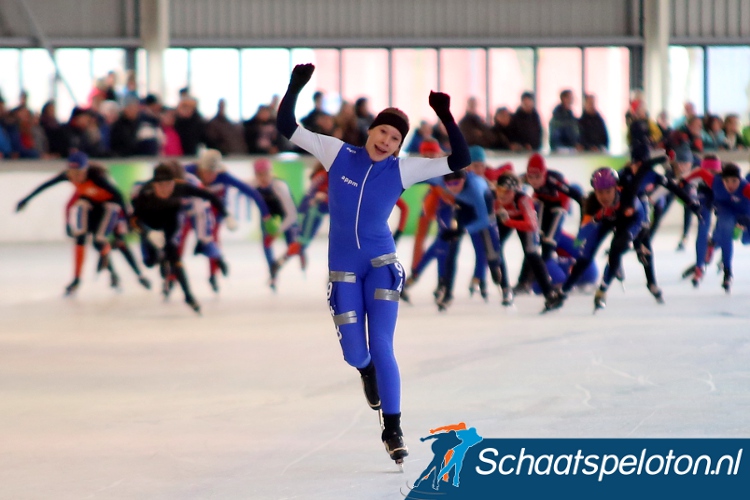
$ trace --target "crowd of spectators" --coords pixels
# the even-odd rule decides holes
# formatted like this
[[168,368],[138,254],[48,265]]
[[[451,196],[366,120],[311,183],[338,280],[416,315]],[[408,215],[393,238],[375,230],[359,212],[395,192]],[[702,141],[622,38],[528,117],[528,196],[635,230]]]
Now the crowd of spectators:
[[[138,96],[135,74],[130,73],[123,88],[116,90],[114,72],[96,82],[86,105],[75,106],[66,122],[58,121],[54,100],[47,102],[38,114],[28,108],[26,93],[22,92],[17,106],[8,111],[0,92],[0,158],[65,158],[71,149],[78,149],[95,158],[139,156],[193,156],[203,144],[224,154],[272,154],[295,149],[276,131],[275,120],[278,98],[260,106],[251,118],[241,123],[234,122],[227,117],[225,100],[218,100],[216,115],[207,120],[199,113],[197,99],[186,89],[181,89],[178,104],[173,108],[165,107],[157,95]],[[750,146],[750,127],[742,129],[738,114],[697,116],[692,103],[686,103],[684,116],[670,126],[664,112],[654,120],[650,117],[642,96],[635,93],[626,115],[629,145],[647,137],[650,143],[688,142],[695,153],[720,149],[742,149]],[[459,121],[459,126],[469,144],[500,151],[540,151],[544,146],[545,130],[532,92],[523,92],[516,110],[499,107],[488,121],[474,96],[468,99],[464,116]],[[609,136],[606,123],[597,109],[595,95],[583,95],[582,115],[576,116],[574,110],[575,96],[571,90],[563,90],[546,129],[549,148],[552,152],[609,151]],[[323,108],[325,94],[318,90],[313,96],[314,108],[300,120],[306,128],[316,132],[337,137],[353,145],[364,145],[368,128],[374,118],[367,97],[361,97],[354,102],[342,101],[337,115],[330,114]],[[449,151],[448,137],[441,123],[434,124],[422,121],[413,130],[405,147],[406,152],[417,153],[422,142],[428,138],[437,140],[444,150]]]

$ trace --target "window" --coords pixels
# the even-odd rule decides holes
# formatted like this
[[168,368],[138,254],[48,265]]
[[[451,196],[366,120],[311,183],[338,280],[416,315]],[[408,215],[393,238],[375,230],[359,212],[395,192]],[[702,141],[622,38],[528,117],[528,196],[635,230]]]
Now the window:
[[177,49],[174,48],[165,50],[164,59],[164,87],[165,95],[161,96],[163,104],[170,107],[174,107],[178,104],[179,98],[179,91],[188,86],[189,62],[189,55],[187,49]]
[[392,105],[404,111],[409,118],[411,129],[417,128],[421,120],[431,123],[436,123],[437,119],[434,112],[429,105],[428,99],[430,90],[437,90],[437,51],[433,49],[395,49],[392,53],[392,64],[393,98]]
[[233,121],[240,121],[240,91],[239,52],[234,49],[192,49],[190,53],[190,75],[189,80],[190,93],[198,99],[198,109],[205,119],[209,120],[215,116],[217,111],[217,104],[220,99],[226,99],[226,117]]
[[19,67],[20,63],[20,54],[18,50],[14,49],[0,49],[0,68],[3,68],[0,72],[0,92],[6,103],[6,108],[9,109],[13,107],[17,104],[20,93]]
[[626,150],[626,129],[624,117],[628,107],[629,99],[630,60],[628,49],[623,47],[599,47],[584,49],[585,67],[585,92],[596,97],[597,108],[606,123],[610,140],[610,152],[620,153]]
[[336,49],[309,49],[301,48],[291,50],[291,65],[284,75],[283,84],[277,89],[276,93],[282,95],[286,88],[292,68],[298,64],[313,63],[316,68],[311,80],[303,90],[302,94],[297,104],[297,116],[306,116],[313,108],[313,102],[312,97],[314,92],[319,91],[324,92],[323,109],[328,113],[334,115],[338,113],[341,104],[340,85],[340,52]]
[[464,116],[468,99],[473,96],[477,101],[477,111],[483,118],[487,119],[488,112],[486,84],[486,53],[484,49],[440,49],[440,90],[447,93],[451,96],[451,105],[452,111],[457,121]]
[[55,58],[60,71],[62,80],[57,82],[56,105],[57,115],[60,120],[68,121],[70,113],[75,106],[89,107],[90,97],[94,88],[91,71],[91,51],[87,49],[71,48],[73,49],[59,49],[55,51]]
[[343,77],[342,88],[343,99],[354,102],[360,97],[368,97],[370,111],[374,116],[381,110],[389,105],[389,79],[388,52],[384,49],[344,49],[342,53],[342,73]]
[[505,106],[512,112],[519,106],[521,93],[534,90],[534,58],[533,49],[523,48],[519,49],[507,48],[494,48],[489,50],[489,66],[488,70],[490,77],[489,102],[490,106],[490,116],[494,116],[495,109]]
[[746,123],[750,109],[750,100],[748,95],[750,91],[750,47],[714,47],[708,48],[708,104],[707,109],[710,113],[724,116],[730,113],[735,113],[740,116],[740,120]]
[[36,112],[41,111],[42,106],[49,100],[54,97],[55,73],[55,68],[48,52],[44,49],[22,49],[21,54],[22,63],[21,66],[21,79],[23,88],[28,92],[28,104],[29,108]]
[[118,93],[125,84],[125,50],[121,49],[114,49],[108,48],[104,49],[92,49],[91,68],[94,80],[103,79],[110,71],[114,71],[116,78],[115,89]]
[[[684,103],[692,102],[698,115],[704,115],[704,72],[703,49],[699,47],[691,47],[671,46],[669,50],[669,64],[670,86],[668,113],[672,123],[684,117]],[[651,111],[654,115],[659,112]]]
[[[546,133],[547,132],[554,108],[560,103],[560,92],[569,88],[574,94],[573,112],[576,116],[580,116],[582,101],[582,51],[577,48],[542,48],[538,50],[537,91],[536,99],[537,109]],[[543,144],[548,146],[548,140],[544,139]]]
[[[288,85],[290,73],[290,58],[289,51],[285,49],[242,49],[241,54],[242,80],[242,119],[248,119],[255,115],[259,106],[263,104],[269,104],[274,94],[283,95]],[[297,102],[306,100],[302,96]]]

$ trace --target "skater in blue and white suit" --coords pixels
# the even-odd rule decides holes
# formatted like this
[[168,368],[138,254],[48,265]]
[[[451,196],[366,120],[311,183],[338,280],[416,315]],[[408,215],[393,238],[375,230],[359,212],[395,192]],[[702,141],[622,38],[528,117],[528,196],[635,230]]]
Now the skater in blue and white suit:
[[393,350],[393,340],[398,312],[398,302],[404,279],[404,271],[396,256],[394,240],[387,222],[396,202],[404,190],[415,183],[462,169],[471,164],[468,147],[449,109],[450,99],[446,94],[431,92],[428,102],[448,130],[452,152],[451,156],[435,159],[417,157],[401,158],[396,157],[409,129],[407,115],[395,108],[387,108],[378,115],[369,127],[367,142],[364,147],[356,147],[335,138],[310,132],[297,124],[293,113],[299,92],[310,79],[314,70],[312,63],[293,68],[289,86],[278,110],[277,126],[280,132],[298,146],[308,151],[319,160],[329,173],[329,198],[330,222],[328,260],[329,264],[328,302],[345,360],[360,371],[368,403],[375,409],[382,409],[384,429],[382,439],[392,459],[400,463],[407,454],[400,426],[400,374]]

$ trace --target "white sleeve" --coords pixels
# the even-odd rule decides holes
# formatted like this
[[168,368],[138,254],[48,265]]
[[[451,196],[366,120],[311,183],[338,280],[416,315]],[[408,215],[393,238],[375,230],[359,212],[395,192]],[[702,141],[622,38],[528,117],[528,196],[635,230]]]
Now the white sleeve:
[[439,158],[408,157],[399,159],[399,167],[403,188],[405,189],[418,182],[437,177],[451,173],[451,169],[448,165],[447,157]]
[[275,193],[282,204],[285,213],[285,217],[281,223],[280,231],[283,232],[293,225],[297,220],[297,212],[295,204],[289,188],[288,184],[280,179],[276,179],[273,183],[273,188]]
[[320,161],[327,172],[344,144],[344,142],[336,138],[315,133],[305,129],[299,125],[290,139],[292,143],[307,151]]

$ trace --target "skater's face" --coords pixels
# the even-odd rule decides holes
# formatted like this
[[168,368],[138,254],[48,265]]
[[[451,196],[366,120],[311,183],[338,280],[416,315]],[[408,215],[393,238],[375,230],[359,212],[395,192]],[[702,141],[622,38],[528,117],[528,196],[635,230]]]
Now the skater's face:
[[456,179],[445,181],[446,186],[449,192],[455,196],[459,194],[463,190],[465,183],[465,179],[461,178],[462,179]]
[[476,161],[478,162],[472,162],[469,167],[469,170],[481,177],[485,176],[486,169],[486,165],[485,163],[481,161]]
[[678,162],[675,169],[675,174],[678,179],[681,179],[688,175],[692,167],[692,162]]
[[368,131],[368,137],[365,148],[373,162],[379,162],[397,153],[403,139],[400,132],[394,126],[382,124],[375,127]]
[[272,181],[272,176],[270,171],[256,171],[255,174],[256,181],[258,182],[259,187],[264,188],[268,187]]
[[537,172],[527,172],[526,177],[527,182],[535,189],[541,188],[545,181],[545,177],[544,174]]
[[614,204],[616,196],[616,188],[613,187],[611,188],[596,190],[595,193],[596,197],[602,207],[606,208],[610,207]]
[[508,205],[512,203],[515,195],[515,191],[503,186],[499,186],[496,188],[496,192],[498,200],[502,205]]
[[87,168],[71,168],[67,170],[67,175],[70,182],[76,185],[83,183],[86,179]]
[[153,184],[156,196],[163,199],[169,198],[172,194],[174,190],[175,186],[175,180],[168,180],[166,181],[162,181],[154,182]]
[[740,184],[740,178],[736,177],[722,177],[722,181],[726,189],[730,193],[734,193],[739,188]]
[[208,169],[198,169],[197,172],[200,179],[203,184],[207,186],[214,182],[218,174],[217,172],[214,172]]

